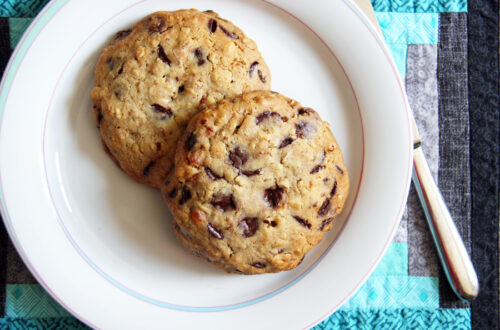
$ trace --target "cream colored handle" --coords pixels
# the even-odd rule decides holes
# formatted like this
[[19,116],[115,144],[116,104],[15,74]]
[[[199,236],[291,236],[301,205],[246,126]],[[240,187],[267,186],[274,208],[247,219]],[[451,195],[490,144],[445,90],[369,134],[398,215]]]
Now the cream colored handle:
[[473,300],[479,294],[479,285],[477,276],[472,263],[443,198],[436,184],[433,179],[420,146],[414,149],[413,181],[417,190],[422,205],[444,270],[450,284],[455,293],[462,299],[468,301]]

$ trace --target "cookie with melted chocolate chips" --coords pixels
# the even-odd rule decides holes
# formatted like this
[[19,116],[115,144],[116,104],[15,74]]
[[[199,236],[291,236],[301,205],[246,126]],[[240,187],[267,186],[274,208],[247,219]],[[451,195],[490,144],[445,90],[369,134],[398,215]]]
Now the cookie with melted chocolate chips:
[[137,181],[160,189],[168,172],[172,169],[176,145],[189,120],[206,105],[212,104],[226,97],[231,97],[251,90],[266,90],[270,88],[270,72],[255,43],[245,35],[243,31],[230,22],[221,18],[212,11],[202,12],[192,9],[169,12],[156,12],[144,18],[131,28],[118,32],[109,45],[102,52],[95,69],[95,86],[91,93],[93,104],[93,118],[108,152],[128,175]]
[[343,161],[342,153],[329,127],[314,110],[302,106],[297,102],[275,92],[255,91],[221,101],[197,114],[190,122],[178,145],[174,170],[162,189],[163,196],[174,216],[174,230],[179,241],[193,253],[230,272],[253,274],[288,270],[297,266],[308,251],[321,241],[325,233],[332,228],[335,217],[342,211],[348,194],[349,186],[348,172]]

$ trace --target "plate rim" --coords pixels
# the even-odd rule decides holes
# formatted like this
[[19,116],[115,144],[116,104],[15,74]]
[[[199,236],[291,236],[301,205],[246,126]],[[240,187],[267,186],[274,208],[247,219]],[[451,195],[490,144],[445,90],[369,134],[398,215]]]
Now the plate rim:
[[[6,104],[6,100],[16,73],[21,65],[23,59],[40,33],[53,17],[70,1],[66,0],[51,0],[36,17],[26,30],[13,52],[9,60],[2,78],[0,86],[0,127],[1,127]],[[30,271],[41,285],[45,288],[50,295],[68,311],[88,325],[95,327],[92,323],[73,310],[60,299],[38,273],[29,260],[19,240],[15,231],[9,222],[10,217],[8,215],[2,187],[0,187],[1,211],[6,228],[14,246],[20,252],[20,256]],[[371,33],[373,37],[388,59],[402,92],[409,123],[411,112],[401,80],[396,67],[387,47],[376,30],[373,24],[355,2],[351,0],[342,0],[359,17],[362,22]],[[307,327],[315,326],[334,311],[352,296],[366,280],[370,275],[378,264],[385,253],[399,224],[407,197],[406,193],[393,228],[389,237],[382,250],[372,266],[360,281],[357,287],[336,306],[318,320]],[[411,163],[410,161],[405,191],[408,191],[411,179]],[[291,15],[301,21],[301,20],[282,8],[267,0],[260,0],[266,3],[275,6]],[[410,148],[410,159],[414,149]],[[311,31],[321,38],[312,28]],[[361,186],[362,176],[361,174],[359,187]],[[411,129],[409,129],[410,139],[412,134]],[[325,46],[331,51],[329,47],[322,41]],[[310,27],[304,23],[306,27]],[[323,258],[321,256],[318,261]]]

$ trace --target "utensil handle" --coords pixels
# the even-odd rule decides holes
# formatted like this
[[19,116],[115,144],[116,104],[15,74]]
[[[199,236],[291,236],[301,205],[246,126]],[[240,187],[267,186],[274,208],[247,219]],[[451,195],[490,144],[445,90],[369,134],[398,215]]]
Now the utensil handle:
[[472,300],[478,295],[479,289],[478,279],[472,263],[443,198],[436,184],[433,179],[423,153],[420,146],[414,149],[413,172],[413,180],[426,216],[444,271],[453,290],[460,299],[468,301]]

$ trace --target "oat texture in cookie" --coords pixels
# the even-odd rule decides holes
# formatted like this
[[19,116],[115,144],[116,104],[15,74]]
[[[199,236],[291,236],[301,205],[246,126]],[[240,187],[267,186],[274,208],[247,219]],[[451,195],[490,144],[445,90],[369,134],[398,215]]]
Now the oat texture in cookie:
[[156,12],[141,20],[131,28],[118,32],[112,41],[102,52],[95,69],[95,85],[91,93],[93,104],[93,117],[108,153],[127,174],[137,181],[158,188],[165,180],[166,174],[172,169],[176,144],[191,117],[204,107],[224,98],[234,96],[246,91],[270,89],[270,72],[255,43],[245,35],[241,29],[211,11],[202,12],[192,9],[169,12]]
[[325,233],[331,229],[335,218],[343,209],[349,189],[348,173],[339,147],[327,123],[321,120],[317,112],[275,92],[255,91],[222,101],[209,107],[195,116],[188,126],[178,145],[175,162],[175,169],[162,187],[162,194],[174,217],[174,230],[179,241],[193,253],[230,272],[252,274],[288,270],[297,266],[308,252],[321,241]]

